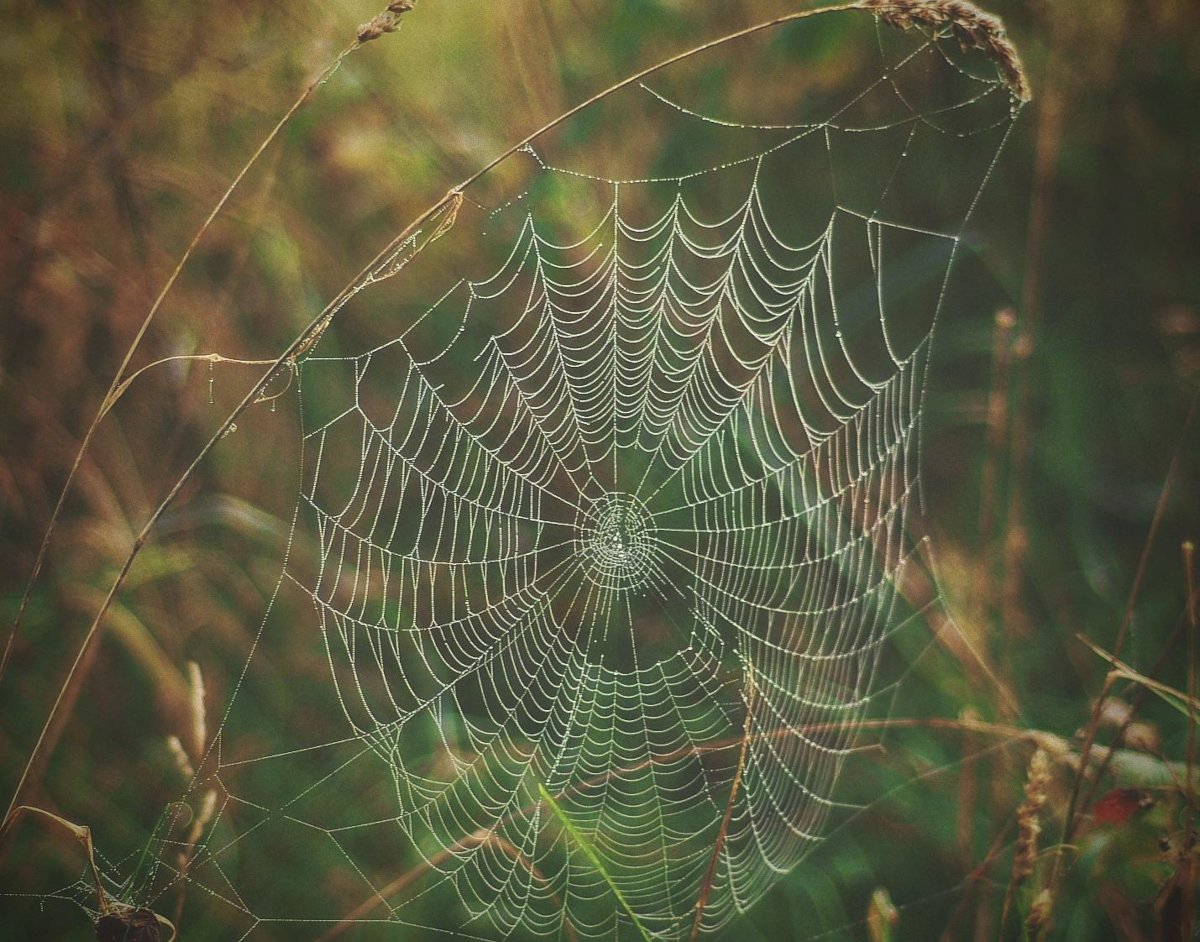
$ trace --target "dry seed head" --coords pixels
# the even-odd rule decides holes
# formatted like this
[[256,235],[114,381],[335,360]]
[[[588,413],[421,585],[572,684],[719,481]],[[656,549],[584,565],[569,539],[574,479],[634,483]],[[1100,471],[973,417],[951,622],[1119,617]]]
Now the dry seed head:
[[205,829],[212,819],[216,808],[217,794],[216,789],[209,789],[202,798],[200,807],[188,835],[187,844],[189,849],[194,847],[202,835]]
[[365,43],[378,38],[383,35],[394,31],[399,27],[401,15],[414,9],[416,0],[391,0],[383,11],[366,23],[362,24],[358,29],[357,36],[359,43]]
[[1011,876],[1013,885],[1019,885],[1032,874],[1037,855],[1039,837],[1041,829],[1040,812],[1045,803],[1050,779],[1050,759],[1046,751],[1039,747],[1035,751],[1028,765],[1024,799],[1017,811],[1018,832]]
[[873,892],[868,906],[867,919],[868,934],[872,942],[878,942],[891,938],[900,918],[900,914],[886,888],[878,887]]
[[202,674],[198,663],[190,660],[187,665],[190,695],[189,701],[191,720],[192,755],[199,761],[204,755],[207,744],[207,732],[205,714],[205,689]]
[[942,34],[948,32],[956,37],[964,49],[973,49],[982,53],[994,63],[1014,97],[1023,102],[1029,101],[1031,96],[1027,80],[1019,57],[1015,48],[1008,39],[1002,21],[965,0],[865,0],[864,7],[892,26],[902,30],[925,27]]
[[1033,900],[1026,922],[1027,929],[1032,936],[1050,926],[1053,904],[1053,898],[1050,889],[1042,889]]
[[166,744],[174,759],[178,768],[185,779],[191,780],[194,776],[194,769],[180,738],[172,734],[166,737]]
[[1162,744],[1161,735],[1156,725],[1147,722],[1139,721],[1128,724],[1124,734],[1125,744],[1131,749],[1149,753],[1156,754],[1161,750]]

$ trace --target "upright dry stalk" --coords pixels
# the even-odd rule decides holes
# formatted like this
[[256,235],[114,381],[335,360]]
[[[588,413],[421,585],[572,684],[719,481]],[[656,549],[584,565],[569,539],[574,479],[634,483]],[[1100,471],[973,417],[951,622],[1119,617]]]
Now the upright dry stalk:
[[[1055,56],[1051,55],[1043,79],[1036,137],[1033,174],[1024,258],[1023,283],[1017,313],[1018,320],[1014,348],[1011,385],[1013,393],[1009,435],[1008,490],[1006,508],[1006,537],[1002,547],[1001,622],[1005,630],[1017,635],[1016,643],[1033,632],[1033,627],[1024,603],[1028,541],[1025,519],[1025,488],[1031,454],[1030,423],[1034,402],[1030,365],[1040,319],[1041,285],[1047,252],[1045,243],[1050,217],[1052,194],[1067,102],[1065,88],[1057,70]],[[1053,16],[1050,29],[1052,46],[1058,46],[1065,19]]]
[[192,753],[198,763],[203,759],[207,746],[206,708],[205,704],[206,694],[202,673],[197,661],[188,661],[190,729]]
[[1004,308],[996,313],[992,353],[992,381],[988,396],[986,424],[986,441],[980,489],[980,509],[978,523],[978,553],[984,574],[977,587],[976,620],[981,625],[987,625],[995,607],[995,577],[997,564],[992,543],[993,529],[997,521],[1000,501],[999,487],[1001,458],[1010,419],[1009,403],[1011,388],[1010,370],[1012,363],[1013,334],[1016,323],[1016,313],[1010,308]]
[[1187,831],[1191,834],[1195,807],[1195,781],[1193,773],[1195,767],[1196,731],[1197,719],[1195,713],[1197,690],[1197,635],[1200,631],[1200,618],[1198,608],[1194,542],[1188,540],[1183,543],[1181,548],[1185,575],[1185,584],[1187,592],[1186,611],[1188,630],[1187,686],[1188,704],[1188,717],[1186,751],[1187,820]]
[[[971,865],[976,805],[978,790],[977,735],[965,729],[962,738],[962,755],[958,785],[955,832],[958,851],[964,869],[969,869]],[[977,722],[980,718],[976,710],[969,706],[960,711],[960,719],[969,722]]]
[[1188,626],[1188,644],[1187,695],[1188,703],[1186,755],[1184,839],[1176,866],[1176,886],[1172,888],[1167,902],[1175,907],[1177,915],[1178,935],[1181,940],[1190,940],[1194,937],[1197,873],[1200,867],[1195,854],[1196,836],[1196,780],[1194,775],[1196,754],[1197,636],[1200,631],[1200,619],[1198,610],[1194,543],[1189,540],[1181,544],[1187,594],[1186,610]]
[[1058,155],[1061,144],[1066,100],[1062,83],[1052,71],[1045,77],[1036,138],[1032,191],[1024,261],[1024,278],[1018,312],[1019,317],[1013,349],[1012,381],[1013,399],[1009,436],[1008,496],[1006,510],[1006,535],[1003,547],[1003,576],[1001,590],[1001,621],[1006,630],[1025,638],[1033,631],[1024,603],[1025,575],[1028,541],[1025,518],[1025,489],[1031,454],[1030,421],[1034,405],[1030,368],[1040,319],[1042,275],[1046,256],[1045,240],[1050,218],[1050,207]]
[[1040,814],[1046,801],[1051,767],[1049,754],[1040,746],[1035,749],[1027,768],[1023,800],[1016,812],[1017,834],[1012,865],[1001,914],[1000,936],[1003,937],[1008,918],[1016,892],[1034,872],[1038,851],[1038,841],[1042,828]]
[[702,881],[695,909],[696,913],[690,938],[694,942],[701,931],[704,914],[715,879],[717,869],[725,843],[746,765],[754,719],[753,714],[757,688],[754,681],[753,669],[748,667],[747,682],[746,712],[737,764],[725,810],[716,838],[705,875]]
[[1017,821],[1018,833],[1011,874],[1011,882],[1014,887],[1019,886],[1032,875],[1038,852],[1038,840],[1042,827],[1040,817],[1041,811],[1046,801],[1050,775],[1050,759],[1045,750],[1039,747],[1034,751],[1028,766],[1023,800],[1017,811]]

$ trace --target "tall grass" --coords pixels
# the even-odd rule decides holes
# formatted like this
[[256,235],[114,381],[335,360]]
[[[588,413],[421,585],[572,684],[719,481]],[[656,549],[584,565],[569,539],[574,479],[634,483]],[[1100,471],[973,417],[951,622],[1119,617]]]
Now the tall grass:
[[[697,43],[794,10],[765,0],[686,10],[664,3],[424,3],[397,35],[346,56],[387,31],[405,10],[335,10],[319,4],[182,7],[147,1],[86,14],[18,5],[5,66],[16,91],[3,111],[7,318],[2,319],[4,612],[25,622],[5,654],[0,733],[4,789],[38,810],[8,830],[0,880],[15,932],[86,938],[91,930],[62,894],[104,912],[80,871],[126,872],[186,782],[174,739],[193,764],[205,757],[191,661],[202,663],[210,712],[228,699],[254,637],[244,612],[264,609],[284,549],[295,463],[280,456],[296,420],[286,400],[260,402],[324,320],[345,279],[410,220],[449,214],[455,196],[444,191],[513,143],[513,128],[535,129],[609,84]],[[930,624],[940,643],[914,665],[882,750],[856,758],[845,787],[866,806],[743,921],[744,937],[939,938],[1186,939],[1195,931],[1195,643],[1197,495],[1194,402],[1200,363],[1200,287],[1194,261],[1199,149],[1187,107],[1200,86],[1195,60],[1200,12],[1165,0],[1135,10],[1104,0],[1081,12],[1049,4],[997,3],[1029,64],[1036,106],[984,199],[967,277],[979,288],[943,326],[924,466],[953,629]],[[267,701],[286,702],[286,687],[322,679],[321,665],[296,658],[255,677]],[[40,578],[23,594],[67,475],[75,474]],[[184,892],[167,916],[191,937],[221,937],[225,927],[190,926]],[[892,18],[942,16],[953,3],[893,5]],[[883,886],[897,906],[886,920],[869,900]],[[144,364],[162,360],[130,386],[120,383]],[[213,456],[184,476],[209,440]],[[426,871],[398,876],[399,894]],[[209,360],[211,351],[258,366]]]

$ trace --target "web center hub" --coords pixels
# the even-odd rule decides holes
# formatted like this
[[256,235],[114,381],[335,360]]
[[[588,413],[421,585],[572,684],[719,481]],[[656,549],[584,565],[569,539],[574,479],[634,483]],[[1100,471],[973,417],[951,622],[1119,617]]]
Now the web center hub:
[[603,588],[632,590],[641,586],[651,571],[654,552],[654,540],[651,516],[642,503],[630,494],[610,493],[594,502],[581,516],[579,523],[579,550],[583,556],[584,570],[593,583]]

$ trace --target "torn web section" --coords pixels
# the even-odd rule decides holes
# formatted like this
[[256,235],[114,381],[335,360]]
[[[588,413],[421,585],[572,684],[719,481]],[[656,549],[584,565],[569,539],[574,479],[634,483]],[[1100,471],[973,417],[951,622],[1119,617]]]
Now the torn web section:
[[[832,14],[701,55],[628,88],[514,154],[466,191],[454,226],[393,264],[355,297],[299,370],[304,447],[295,534],[284,587],[303,598],[328,680],[320,700],[344,722],[344,737],[309,742],[298,729],[295,756],[255,756],[248,736],[224,766],[249,833],[292,834],[334,852],[351,888],[287,909],[267,886],[238,889],[241,909],[259,919],[340,917],[339,900],[384,897],[369,917],[411,926],[449,919],[474,931],[622,938],[642,928],[670,939],[689,936],[703,896],[702,928],[723,927],[812,850],[843,807],[837,779],[867,716],[887,711],[880,655],[908,620],[897,578],[914,551],[908,533],[917,513],[920,424],[933,333],[968,212],[1007,129],[1009,100],[998,82],[964,70],[921,33],[896,38],[867,18]],[[201,873],[233,888],[232,866]],[[850,51],[835,64],[820,57],[825,45]],[[252,726],[231,718],[228,739]]]

